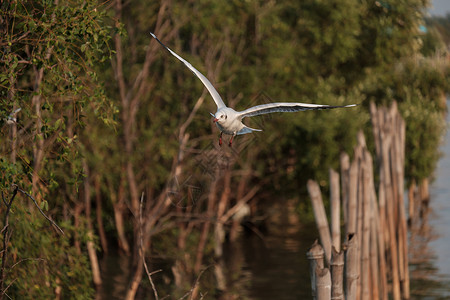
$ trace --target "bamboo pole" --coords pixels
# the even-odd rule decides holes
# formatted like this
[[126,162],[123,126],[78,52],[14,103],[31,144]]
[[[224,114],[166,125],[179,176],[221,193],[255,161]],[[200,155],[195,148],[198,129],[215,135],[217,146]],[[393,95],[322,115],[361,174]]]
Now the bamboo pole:
[[409,220],[408,222],[411,227],[415,222],[416,212],[416,204],[415,206],[416,200],[416,192],[417,186],[415,181],[414,178],[408,189],[408,193],[409,213]]
[[340,243],[341,245],[340,236],[340,200],[339,193],[340,195],[339,179],[339,175],[337,172],[330,168],[329,172],[330,180],[330,190],[331,212],[331,224],[332,242],[332,246],[337,250],[335,251],[340,252]]
[[331,298],[331,277],[330,272],[328,268],[320,268],[317,266],[315,271],[316,273],[316,286],[317,300],[330,300]]
[[332,281],[331,298],[333,300],[345,300],[343,287],[344,271],[344,251],[338,251],[333,245],[332,250],[332,255],[330,267],[331,269],[331,277]]
[[363,216],[362,221],[361,264],[361,299],[366,300],[370,299],[370,264],[369,256],[370,252],[370,221],[371,217],[370,200],[370,180],[369,169],[367,165],[366,155],[368,155],[367,150],[364,153],[364,159],[362,167],[363,178],[361,191],[363,189],[362,206],[362,214]]
[[[389,289],[392,293],[393,300],[410,298],[409,285],[407,223],[404,197],[405,131],[405,124],[401,117],[395,103],[388,109],[381,107],[377,109],[372,102],[370,109],[372,120],[379,172],[378,201],[375,189],[372,155],[368,152],[363,133],[359,132],[357,137],[358,143],[354,150],[354,159],[351,163],[348,154],[341,154],[341,178],[342,204],[347,240],[344,246],[345,254],[345,299],[378,299],[387,300]],[[339,290],[340,282],[337,262],[339,251],[335,249],[338,244],[338,233],[340,215],[339,208],[339,175],[330,168],[331,238],[318,184],[312,181],[308,181],[308,190],[312,199],[317,224],[327,259],[331,266],[331,278],[333,284],[331,288],[332,299],[343,299]],[[428,198],[428,182],[424,181],[417,189],[417,198],[426,206]],[[409,190],[410,198],[410,217],[414,218],[414,201],[415,189],[413,185]],[[328,258],[327,246],[331,245],[331,262]],[[316,267],[317,272],[325,274],[328,270]],[[388,274],[391,284],[388,288]],[[317,280],[315,284],[317,294]]]
[[398,300],[401,298],[398,262],[397,236],[395,229],[396,222],[395,217],[395,204],[393,200],[392,182],[391,179],[389,155],[389,149],[391,145],[391,135],[385,133],[385,129],[387,129],[389,125],[385,123],[384,124],[380,124],[384,130],[380,130],[382,143],[381,146],[381,164],[380,168],[383,173],[382,182],[380,182],[384,189],[384,194],[387,206],[386,208],[387,216],[387,223],[389,235],[389,246],[391,263],[392,277],[392,283],[393,299]]
[[374,174],[373,167],[373,161],[371,156],[367,154],[367,162],[368,172],[370,176],[370,208],[372,213],[371,218],[371,247],[370,251],[372,276],[372,299],[377,299],[388,300],[388,293],[386,271],[385,250],[384,235],[380,225],[380,212],[379,212],[376,200],[376,194],[373,175]]
[[315,240],[315,241],[307,253],[307,257],[309,261],[311,282],[312,294],[313,299],[317,299],[316,286],[317,286],[316,281],[316,270],[317,268],[322,269],[324,268],[324,251],[322,247],[318,242],[318,240]]
[[349,175],[350,163],[350,159],[348,154],[343,152],[340,156],[341,175],[342,197],[342,205],[344,224],[348,224],[348,197]]
[[374,138],[377,156],[379,157],[381,153],[380,138],[379,140],[380,134],[379,130],[380,132],[379,117],[377,111],[376,105],[372,100],[370,103],[370,111],[371,117],[372,127]]
[[317,227],[319,231],[320,237],[325,253],[325,257],[328,263],[330,262],[331,258],[331,237],[326,214],[320,190],[318,183],[312,180],[308,180],[307,187],[312,203]]
[[402,254],[402,260],[401,260],[403,272],[402,286],[403,290],[403,296],[406,300],[410,298],[410,285],[409,270],[408,247],[408,242],[407,221],[404,197],[404,192],[405,188],[404,185],[405,143],[405,135],[406,127],[405,123],[401,118],[399,113],[397,113],[397,133],[398,135],[396,141],[396,155],[398,156],[396,168],[397,172],[399,189],[398,192],[399,218],[400,239],[402,247],[401,246]]
[[355,155],[354,161],[357,165],[358,171],[358,179],[356,188],[357,190],[357,227],[356,231],[358,239],[358,246],[357,259],[360,265],[359,275],[357,286],[357,299],[362,299],[363,297],[363,287],[365,288],[362,283],[363,281],[367,281],[366,277],[368,276],[368,270],[362,270],[363,263],[362,252],[364,249],[363,245],[363,241],[365,237],[363,230],[364,220],[364,177],[364,149],[366,148],[366,144],[363,132],[360,130],[357,134],[357,141],[358,143],[354,151]]
[[429,200],[430,200],[429,187],[429,180],[426,178],[422,180],[419,186],[420,200],[421,206],[428,206]]
[[370,262],[371,283],[371,299],[382,299],[380,296],[381,285],[380,282],[380,275],[383,276],[383,273],[381,273],[381,263],[378,258],[378,249],[377,236],[378,238],[377,232],[378,230],[376,220],[376,215],[375,217],[376,212],[374,208],[375,207],[373,197],[371,197],[370,206],[372,213],[370,220],[370,254],[369,252]]
[[357,255],[358,250],[357,247],[358,247],[356,234],[349,234],[346,246],[347,250],[345,255],[346,273],[346,295],[347,299],[357,299],[357,281],[359,277],[359,273]]
[[347,235],[356,233],[357,227],[357,194],[358,172],[358,166],[356,161],[353,161],[350,165],[349,173],[348,200],[348,219],[346,233]]

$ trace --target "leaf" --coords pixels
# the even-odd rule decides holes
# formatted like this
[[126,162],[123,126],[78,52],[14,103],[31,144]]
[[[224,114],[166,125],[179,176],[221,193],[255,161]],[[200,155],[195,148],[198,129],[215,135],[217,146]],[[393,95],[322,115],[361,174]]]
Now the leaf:
[[40,206],[41,210],[46,211],[48,210],[48,202],[46,200],[42,200],[39,206]]

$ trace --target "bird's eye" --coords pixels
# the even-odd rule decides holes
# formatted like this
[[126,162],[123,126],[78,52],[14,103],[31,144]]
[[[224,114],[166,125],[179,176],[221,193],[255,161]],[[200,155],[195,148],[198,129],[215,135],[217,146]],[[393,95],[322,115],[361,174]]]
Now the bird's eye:
[[225,119],[227,119],[227,115],[225,115]]
[[222,114],[220,118],[223,118],[223,116]]

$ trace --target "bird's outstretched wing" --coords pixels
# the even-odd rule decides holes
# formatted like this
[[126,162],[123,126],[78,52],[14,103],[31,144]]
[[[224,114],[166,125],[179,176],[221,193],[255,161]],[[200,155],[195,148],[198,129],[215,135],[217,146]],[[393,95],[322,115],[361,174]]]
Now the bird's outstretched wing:
[[238,115],[241,119],[245,117],[250,117],[259,115],[264,114],[279,112],[293,112],[309,110],[314,110],[329,109],[338,108],[353,107],[357,105],[355,104],[348,105],[342,106],[335,106],[315,104],[301,103],[297,103],[282,102],[278,103],[272,103],[264,104],[252,107],[238,113]]
[[154,39],[155,39],[166,49],[174,56],[186,65],[201,81],[210,93],[218,108],[219,109],[226,106],[223,101],[219,94],[209,80],[201,73],[188,62],[162,43],[154,34],[150,32],[150,33]]

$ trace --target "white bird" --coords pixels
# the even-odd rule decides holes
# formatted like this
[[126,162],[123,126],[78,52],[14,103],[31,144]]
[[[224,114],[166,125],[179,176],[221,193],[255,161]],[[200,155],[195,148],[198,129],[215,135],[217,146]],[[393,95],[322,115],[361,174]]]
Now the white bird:
[[17,113],[21,111],[21,108],[19,108],[15,109],[13,112],[12,111],[6,119],[6,123],[10,125],[11,125],[17,122]]
[[309,110],[331,109],[335,108],[352,107],[356,106],[357,104],[346,105],[344,106],[335,106],[303,103],[283,102],[269,103],[255,106],[242,111],[236,111],[233,109],[226,106],[221,97],[209,80],[188,62],[162,43],[154,34],[150,32],[153,38],[157,41],[174,56],[186,65],[201,81],[208,90],[217,106],[217,112],[214,114],[210,113],[214,118],[213,122],[216,124],[220,131],[219,144],[221,147],[222,143],[222,134],[224,133],[232,136],[228,143],[231,147],[234,136],[250,133],[254,131],[263,131],[261,130],[248,127],[242,123],[242,118],[249,117],[265,114],[279,112],[293,112]]

